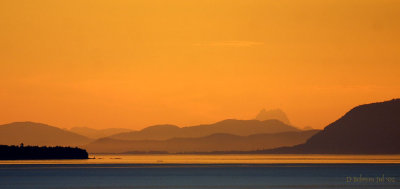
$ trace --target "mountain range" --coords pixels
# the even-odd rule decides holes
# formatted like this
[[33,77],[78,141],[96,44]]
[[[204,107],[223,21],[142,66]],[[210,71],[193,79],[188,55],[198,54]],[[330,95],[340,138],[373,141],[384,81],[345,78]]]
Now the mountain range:
[[393,100],[377,103],[367,104],[355,107],[339,119],[329,125],[306,141],[305,143],[291,147],[283,147],[270,150],[259,151],[256,153],[290,153],[313,154],[400,154],[400,99],[393,99]]
[[193,126],[184,127],[180,127],[173,125],[161,125],[151,126],[146,128],[139,131],[135,131],[124,133],[118,134],[108,137],[113,139],[128,140],[165,140],[173,138],[195,138],[202,137],[218,133],[233,134],[231,135],[246,136],[255,134],[266,133],[274,133],[294,131],[299,131],[299,129],[289,125],[285,124],[278,120],[267,120],[263,121],[255,120],[241,120],[230,119],[222,121],[212,124],[208,124]]
[[212,134],[204,137],[194,138],[174,138],[166,140],[120,140],[109,138],[105,138],[97,140],[85,146],[89,153],[124,153],[128,152],[132,153],[156,151],[161,152],[176,153],[226,151],[246,151],[268,149],[283,146],[299,144],[305,142],[310,137],[320,130],[310,130],[308,131],[294,131],[269,134],[255,134],[247,136],[241,136],[222,133]]
[[[0,144],[7,145],[17,145],[21,143],[26,145],[69,146],[86,146],[89,152],[97,152],[117,153],[128,152],[132,153],[154,151],[164,151],[172,153],[189,152],[236,151],[243,153],[259,153],[322,154],[400,154],[400,98],[388,101],[362,105],[352,109],[343,116],[326,127],[322,131],[312,130],[301,130],[275,119],[262,121],[258,120],[236,120],[232,119],[221,121],[216,123],[185,127],[179,127],[172,125],[161,125],[151,126],[138,131],[131,131],[119,133],[115,130],[107,134],[99,135],[102,131],[95,131],[88,129],[76,129],[66,130],[45,124],[30,122],[18,122],[0,125]],[[72,130],[92,137],[87,137],[73,132]],[[96,140],[92,138],[106,136]],[[117,134],[106,137],[113,132]]]
[[[206,151],[219,150],[253,150],[286,145],[292,145],[301,143],[311,136],[310,134],[295,134],[301,131],[296,128],[285,124],[277,120],[268,120],[264,121],[252,120],[225,120],[213,124],[193,126],[180,128],[180,127],[169,125],[160,125],[148,127],[139,131],[126,132],[126,129],[116,129],[98,130],[87,128],[74,128],[67,130],[40,123],[28,122],[16,122],[4,125],[0,125],[0,144],[7,145],[17,145],[21,143],[28,145],[51,146],[87,146],[94,150],[89,152],[122,152],[136,150],[146,150],[146,148],[134,146],[148,146],[147,151],[152,151],[161,148],[167,151],[175,152],[182,151],[190,151],[185,146],[190,143],[194,147],[192,151],[202,150]],[[292,132],[295,138],[287,137],[291,134],[275,135],[267,135],[275,133],[282,133],[285,132]],[[268,139],[270,144],[261,144],[261,138],[265,135]],[[224,147],[219,147],[218,141],[225,142]],[[238,148],[227,147],[229,143],[230,143]],[[117,134],[120,130],[122,133],[110,136],[113,132]],[[257,144],[254,148],[247,144]],[[94,138],[103,137],[107,137],[97,140]],[[104,141],[109,141],[110,145],[104,143]],[[212,147],[211,143],[215,143],[215,147]],[[282,136],[281,140],[276,138]],[[243,142],[243,144],[238,143],[237,141]],[[122,145],[115,145],[117,143]],[[97,146],[101,144],[104,146]]]

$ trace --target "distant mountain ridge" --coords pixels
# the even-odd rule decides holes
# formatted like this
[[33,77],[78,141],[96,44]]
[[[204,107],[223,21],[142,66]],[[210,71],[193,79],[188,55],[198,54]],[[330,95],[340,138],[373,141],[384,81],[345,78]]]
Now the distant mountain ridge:
[[259,153],[290,153],[333,154],[400,154],[400,99],[393,99],[393,100],[357,106],[348,112],[342,117],[329,125],[322,131],[311,137],[306,143],[291,147],[284,147],[271,150],[259,151]]
[[44,124],[31,122],[16,122],[8,124],[0,125],[0,145],[17,145],[22,143],[26,145],[69,146],[79,146],[87,144],[89,152],[112,152],[117,153],[131,151],[167,151],[174,152],[235,151],[247,150],[251,153],[271,153],[282,154],[286,153],[321,154],[400,154],[400,99],[357,106],[348,112],[342,117],[329,125],[322,131],[309,130],[303,131],[277,120],[268,120],[264,121],[254,120],[226,120],[215,123],[180,128],[173,125],[161,125],[151,126],[141,130],[117,134],[107,138],[103,138],[90,143],[92,140],[87,137],[55,127]]
[[217,133],[223,133],[242,136],[246,136],[255,134],[266,133],[274,133],[294,131],[299,131],[299,129],[289,125],[285,124],[278,120],[267,120],[263,121],[255,120],[242,120],[228,119],[212,124],[197,125],[197,126],[180,127],[173,125],[161,125],[151,126],[143,129],[139,131],[134,131],[126,133],[117,134],[109,137],[113,139],[128,140],[164,140],[174,138],[195,138],[202,137]]
[[50,146],[76,146],[83,145],[88,143],[92,140],[81,135],[74,133],[52,126],[40,123],[30,122],[16,122],[7,124],[0,125],[0,144],[7,145],[18,145],[23,142],[26,145],[37,145],[41,146],[45,145]]
[[281,146],[292,145],[303,143],[310,137],[320,130],[310,130],[308,131],[295,131],[279,133],[263,134],[257,134],[246,136],[241,136],[223,133],[216,133],[208,136],[196,138],[174,138],[166,140],[120,140],[109,138],[103,138],[95,141],[85,146],[86,149],[91,153],[123,153],[127,152],[136,153],[142,153],[152,151],[173,153],[194,152],[232,151],[244,151],[265,149],[269,149]]
[[95,129],[87,127],[74,127],[67,130],[84,136],[94,139],[102,138],[110,136],[121,133],[133,131],[129,129],[120,128],[116,128],[100,129]]

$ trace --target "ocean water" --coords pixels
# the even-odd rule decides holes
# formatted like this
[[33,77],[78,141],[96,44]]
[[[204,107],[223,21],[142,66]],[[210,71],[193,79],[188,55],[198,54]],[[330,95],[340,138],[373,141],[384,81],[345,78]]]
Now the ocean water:
[[400,188],[400,156],[351,156],[341,155],[337,156],[321,155],[97,155],[96,159],[82,160],[14,161],[0,161],[0,189],[31,188],[61,188],[92,189],[97,188],[106,189],[110,188],[157,189],[165,188],[194,189],[240,189],[277,188],[281,189],[290,188],[392,188]]

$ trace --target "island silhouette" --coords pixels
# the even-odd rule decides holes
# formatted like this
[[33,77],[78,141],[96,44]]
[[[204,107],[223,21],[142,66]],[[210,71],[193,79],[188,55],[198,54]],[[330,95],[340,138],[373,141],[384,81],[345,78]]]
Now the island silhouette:
[[88,159],[88,154],[86,150],[75,147],[76,148],[68,147],[63,147],[57,146],[53,147],[41,146],[43,147],[35,146],[25,146],[22,142],[19,147],[14,145],[10,146],[4,145],[0,145],[0,160],[30,160],[36,159],[40,160],[47,159]]

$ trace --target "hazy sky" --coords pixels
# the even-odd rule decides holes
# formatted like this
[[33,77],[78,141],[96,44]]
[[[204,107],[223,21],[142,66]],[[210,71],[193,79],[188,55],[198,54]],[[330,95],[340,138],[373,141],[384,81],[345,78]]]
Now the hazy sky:
[[1,0],[0,8],[0,123],[19,121],[35,121],[63,127],[86,126],[95,128],[122,127],[137,129],[154,124],[169,123],[182,126],[215,122],[226,118],[251,119],[262,109],[280,108],[284,110],[293,124],[300,127],[309,126],[321,128],[338,118],[355,105],[400,97],[400,1],[396,0],[301,0],[140,0],[99,0],[37,1]]

